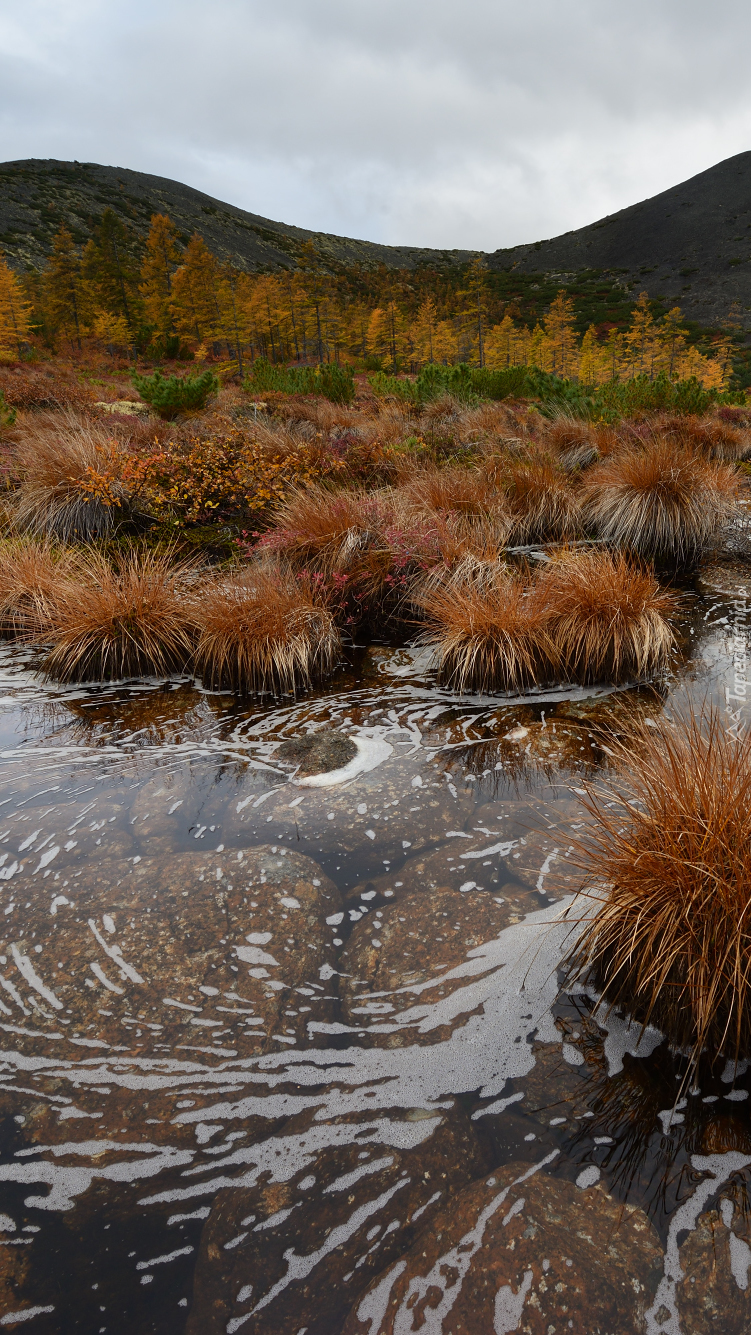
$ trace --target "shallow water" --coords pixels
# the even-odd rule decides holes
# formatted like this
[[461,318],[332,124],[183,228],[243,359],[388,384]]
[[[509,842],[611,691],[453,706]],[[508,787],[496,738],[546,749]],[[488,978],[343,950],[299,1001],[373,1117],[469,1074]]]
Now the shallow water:
[[[711,700],[723,706],[733,686],[733,601],[745,571],[717,567],[686,595],[681,652],[661,689],[565,689],[515,698],[455,696],[434,686],[424,652],[378,645],[360,647],[326,689],[301,701],[253,707],[184,679],[69,688],[44,683],[27,653],[0,647],[0,1098],[0,1325],[38,1332],[243,1332],[247,1335],[333,1335],[340,1332],[677,1331],[748,1330],[750,1238],[746,1187],[751,1151],[746,1070],[726,1071],[674,1107],[680,1069],[653,1030],[642,1038],[580,988],[569,995],[558,967],[577,929],[563,914],[580,880],[572,862],[583,781],[608,771],[596,728]],[[360,740],[374,767],[335,787],[300,787],[274,757],[281,740],[332,724]]]

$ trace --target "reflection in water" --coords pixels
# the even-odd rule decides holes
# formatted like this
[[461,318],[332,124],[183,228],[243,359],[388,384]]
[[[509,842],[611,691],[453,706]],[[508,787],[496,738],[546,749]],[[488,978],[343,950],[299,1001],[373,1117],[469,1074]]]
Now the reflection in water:
[[[576,789],[609,763],[602,734],[688,697],[722,699],[727,644],[726,588],[687,600],[683,655],[664,690],[561,689],[514,698],[455,697],[433,685],[415,651],[375,647],[315,697],[258,708],[183,680],[55,689],[40,681],[27,654],[2,647],[4,768],[0,798],[0,1101],[0,1315],[40,1332],[234,1332],[286,1335],[453,1329],[513,1330],[523,1308],[557,1329],[562,1284],[580,1329],[615,1308],[620,1330],[678,1330],[692,1298],[678,1272],[690,1241],[693,1274],[707,1303],[726,1271],[706,1271],[707,1246],[727,1260],[726,1331],[748,1328],[742,1268],[749,1219],[746,1166],[751,1160],[745,1068],[709,1075],[674,1108],[682,1070],[655,1033],[642,1038],[583,991],[559,995],[558,966],[577,928],[562,916],[579,884],[573,846],[582,817]],[[387,741],[382,762],[340,787],[301,788],[275,754],[282,740],[331,726],[357,737]],[[594,1217],[613,1247],[588,1254],[581,1228]]]

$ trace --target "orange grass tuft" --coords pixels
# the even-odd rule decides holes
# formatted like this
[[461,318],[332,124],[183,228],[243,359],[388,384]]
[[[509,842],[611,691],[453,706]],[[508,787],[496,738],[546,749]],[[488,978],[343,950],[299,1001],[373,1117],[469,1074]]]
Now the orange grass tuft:
[[630,563],[623,554],[599,550],[587,550],[578,552],[564,552],[543,569],[538,580],[538,594],[548,608],[548,628],[572,677],[584,683],[603,680],[614,682],[644,678],[666,668],[674,641],[668,618],[677,610],[677,596],[661,588],[652,571]]
[[199,630],[195,659],[198,672],[211,688],[227,687],[245,693],[294,693],[329,675],[337,664],[341,643],[331,612],[307,586],[277,567],[259,566],[246,570],[239,578],[215,581],[204,587],[194,602],[194,615]]
[[435,572],[413,593],[413,604],[427,618],[428,628],[419,641],[434,647],[439,681],[459,691],[517,690],[553,676],[560,662],[559,653],[547,629],[547,615],[534,592],[530,591],[499,562],[485,562],[468,554],[453,572]]
[[286,557],[300,565],[312,560],[318,569],[328,572],[346,569],[356,555],[374,544],[380,545],[378,530],[383,524],[383,511],[388,509],[393,495],[389,492],[367,492],[359,487],[336,490],[317,484],[293,492],[274,514],[274,526],[264,538],[262,545],[276,551],[283,551]]
[[482,472],[473,468],[450,466],[441,468],[425,466],[411,471],[400,486],[400,494],[407,503],[429,510],[445,512],[456,511],[470,515],[495,514],[499,511],[508,513],[504,496]]
[[694,1069],[703,1051],[736,1056],[751,1052],[751,739],[729,733],[722,715],[713,710],[650,728],[640,724],[626,743],[609,742],[620,772],[616,783],[606,788],[589,788],[584,803],[591,819],[581,853],[589,876],[583,895],[595,901],[596,912],[587,920],[575,954],[576,967],[588,969],[605,999],[642,1023],[658,1026],[678,1048],[689,1051]]
[[693,416],[680,416],[655,422],[655,430],[686,449],[693,449],[709,458],[729,462],[736,462],[747,457],[751,451],[751,434],[748,430],[718,418],[701,418]]
[[727,465],[711,461],[666,439],[658,439],[642,447],[627,447],[611,455],[589,473],[582,493],[585,522],[595,534],[611,544],[628,549],[638,556],[672,566],[689,566],[696,562],[734,512],[739,483],[735,471]]
[[113,565],[96,552],[82,558],[74,578],[65,579],[58,585],[49,608],[47,625],[38,630],[30,626],[31,638],[51,644],[42,666],[50,676],[66,681],[119,679],[147,675],[165,675],[186,665],[193,648],[192,626],[186,612],[186,584],[192,565],[175,566],[168,556],[132,551]]
[[551,459],[538,455],[517,461],[510,461],[505,468],[505,487],[513,525],[512,540],[520,544],[574,539],[579,534],[581,527],[579,499],[569,480]]
[[41,413],[25,422],[18,432],[14,452],[14,466],[20,477],[19,487],[10,499],[14,522],[19,530],[66,541],[87,541],[110,534],[127,511],[127,495],[119,479],[121,468],[121,451],[104,425],[67,411],[59,413]]
[[50,615],[60,584],[73,576],[78,564],[78,555],[69,548],[57,548],[46,540],[18,538],[5,541],[0,548],[0,633],[13,636],[22,631],[26,635],[44,631],[49,624]]

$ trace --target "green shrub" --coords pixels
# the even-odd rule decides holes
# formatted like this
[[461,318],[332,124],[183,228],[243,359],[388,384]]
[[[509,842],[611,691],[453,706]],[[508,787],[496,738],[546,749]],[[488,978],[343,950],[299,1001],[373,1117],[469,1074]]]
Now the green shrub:
[[343,367],[335,363],[326,363],[316,367],[291,367],[275,366],[269,363],[266,358],[260,357],[254,361],[251,374],[244,381],[244,389],[253,395],[276,391],[292,394],[321,395],[336,403],[349,403],[354,399],[356,390],[353,371],[348,367]]
[[368,377],[369,383],[378,397],[390,395],[421,404],[430,402],[444,395],[449,395],[466,404],[476,403],[482,398],[499,400],[512,395],[516,396],[528,393],[526,368],[515,367],[493,372],[485,368],[473,368],[464,363],[453,366],[443,366],[432,363],[425,366],[414,381],[379,372]]
[[417,397],[415,386],[415,382],[408,379],[388,374],[382,371],[377,371],[368,376],[368,383],[377,397],[395,397],[410,402],[415,402]]
[[0,431],[13,426],[16,420],[16,410],[6,403],[4,393],[0,390]]
[[335,363],[329,363],[320,365],[316,373],[318,387],[315,392],[320,393],[333,402],[340,404],[350,403],[354,400],[356,391],[353,372],[350,367],[342,366]]
[[210,396],[219,390],[219,380],[209,369],[199,375],[191,374],[182,378],[174,375],[167,377],[158,369],[150,376],[141,376],[134,370],[131,374],[132,382],[144,400],[155,408],[160,416],[169,420],[175,418],[180,412],[204,408]]

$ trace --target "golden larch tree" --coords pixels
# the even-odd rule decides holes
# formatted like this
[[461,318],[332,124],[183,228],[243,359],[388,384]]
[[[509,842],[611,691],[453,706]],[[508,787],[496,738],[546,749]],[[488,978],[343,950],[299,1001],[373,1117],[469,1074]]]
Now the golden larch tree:
[[146,318],[161,335],[168,336],[172,331],[172,316],[171,305],[173,276],[180,264],[181,254],[178,242],[179,235],[176,227],[169,217],[163,214],[153,214],[141,267],[140,282],[140,291],[143,299]]
[[31,328],[32,310],[30,303],[26,299],[20,282],[17,276],[10,268],[0,251],[0,355],[21,355],[23,344],[28,340]]
[[198,345],[213,341],[222,337],[218,296],[220,271],[218,263],[199,234],[195,233],[191,238],[184,253],[183,262],[172,278],[171,308],[174,324],[177,331]]

